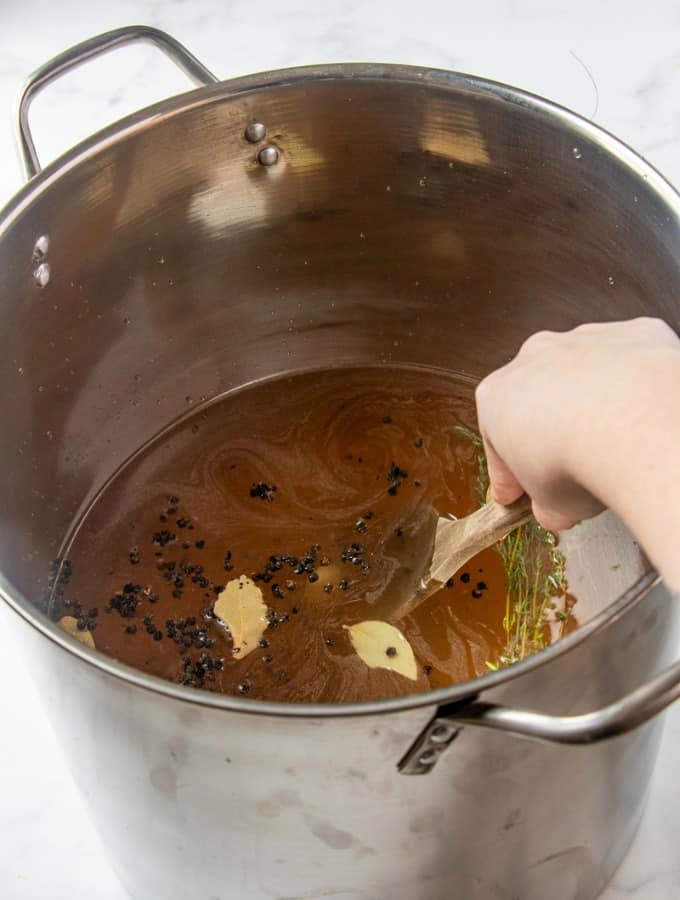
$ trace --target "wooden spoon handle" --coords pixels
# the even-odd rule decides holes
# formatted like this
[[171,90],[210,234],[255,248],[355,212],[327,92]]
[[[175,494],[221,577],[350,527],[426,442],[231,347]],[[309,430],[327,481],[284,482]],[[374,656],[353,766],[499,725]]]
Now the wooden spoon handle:
[[[490,501],[470,515],[460,520],[446,520],[440,519],[438,527],[428,581],[443,583],[473,556],[504,538],[509,533],[532,518],[532,510],[531,499],[525,494],[514,503],[508,506],[504,506],[494,501]],[[463,553],[465,558],[460,558]]]
[[462,519],[454,520],[440,517],[437,522],[432,559],[429,571],[420,587],[410,599],[401,605],[395,617],[398,621],[408,615],[437,590],[476,554],[489,547],[532,518],[531,499],[525,495],[509,506],[503,506],[491,500],[478,510]]

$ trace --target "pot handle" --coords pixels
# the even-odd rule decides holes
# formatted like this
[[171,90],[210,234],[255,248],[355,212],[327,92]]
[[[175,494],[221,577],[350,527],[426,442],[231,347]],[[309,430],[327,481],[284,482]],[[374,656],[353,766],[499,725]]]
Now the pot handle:
[[151,43],[167,56],[198,86],[210,85],[218,82],[217,78],[192,54],[178,41],[163,31],[149,26],[126,26],[91,38],[68,49],[41,66],[29,76],[20,94],[18,108],[17,136],[23,171],[27,181],[39,173],[41,168],[29,126],[28,115],[32,100],[42,89],[65,73],[87,61],[124,45],[141,41]]
[[631,731],[649,720],[680,697],[680,660],[629,694],[611,704],[591,713],[562,717],[509,708],[501,705],[471,700],[439,708],[435,716],[423,730],[398,765],[399,772],[407,775],[426,774],[433,768],[442,752],[454,739],[465,725],[479,726],[520,736],[561,744],[590,744]]

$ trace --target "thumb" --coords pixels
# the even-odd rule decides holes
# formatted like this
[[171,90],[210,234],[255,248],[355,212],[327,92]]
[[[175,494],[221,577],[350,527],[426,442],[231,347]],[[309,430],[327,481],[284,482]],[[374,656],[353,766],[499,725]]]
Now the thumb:
[[580,519],[554,511],[534,502],[532,505],[534,517],[540,525],[548,531],[555,533],[569,529],[578,523]]
[[524,489],[498,454],[489,440],[483,436],[484,445],[490,482],[491,496],[497,503],[506,506],[511,504],[524,494]]

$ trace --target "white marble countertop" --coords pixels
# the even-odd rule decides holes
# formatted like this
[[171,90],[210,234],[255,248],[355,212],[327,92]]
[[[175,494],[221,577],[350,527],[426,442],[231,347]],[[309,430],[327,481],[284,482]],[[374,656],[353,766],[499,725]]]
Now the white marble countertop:
[[[463,70],[520,86],[559,102],[596,121],[636,148],[674,182],[680,185],[680,6],[676,0],[642,3],[629,0],[488,0],[474,4],[451,0],[374,0],[370,2],[281,0],[113,0],[108,4],[45,0],[0,0],[0,206],[22,184],[13,144],[13,103],[23,77],[50,57],[82,39],[123,24],[151,24],[171,32],[221,77],[305,63],[357,60],[400,62]],[[21,673],[21,659],[0,629],[5,686],[0,693],[0,779],[0,896],[5,900],[124,900],[126,895],[113,876],[41,710],[35,687]],[[35,103],[32,118],[39,156],[46,161],[91,132],[133,110],[186,88],[184,77],[154,51],[137,47],[123,50],[61,81]],[[680,703],[669,713],[648,807],[633,847],[601,899],[671,900],[680,897],[680,860],[677,834],[680,827]]]

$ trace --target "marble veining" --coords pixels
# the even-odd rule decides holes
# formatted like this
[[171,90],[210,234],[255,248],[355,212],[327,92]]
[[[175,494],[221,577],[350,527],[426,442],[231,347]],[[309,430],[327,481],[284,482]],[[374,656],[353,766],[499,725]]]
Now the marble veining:
[[[25,75],[53,55],[88,36],[126,24],[147,23],[170,31],[221,77],[305,63],[359,60],[400,62],[462,70],[514,84],[548,97],[596,121],[645,155],[670,181],[680,185],[680,6],[676,0],[655,0],[654,4],[612,0],[491,0],[476,4],[442,0],[370,0],[327,0],[322,5],[305,0],[162,0],[115,0],[109,4],[45,0],[0,0],[0,206],[22,185],[13,142],[14,99]],[[0,617],[0,646],[6,685],[0,695],[2,798],[0,805],[0,896],[5,900],[125,900],[126,895],[111,871],[41,709],[37,690],[24,673],[2,610]],[[124,49],[61,80],[35,102],[31,120],[41,161],[48,161],[80,139],[121,116],[188,87],[183,75],[151,48]],[[680,864],[677,834],[680,827],[680,703],[669,714],[646,814],[630,852],[600,900],[673,900],[680,897]]]

